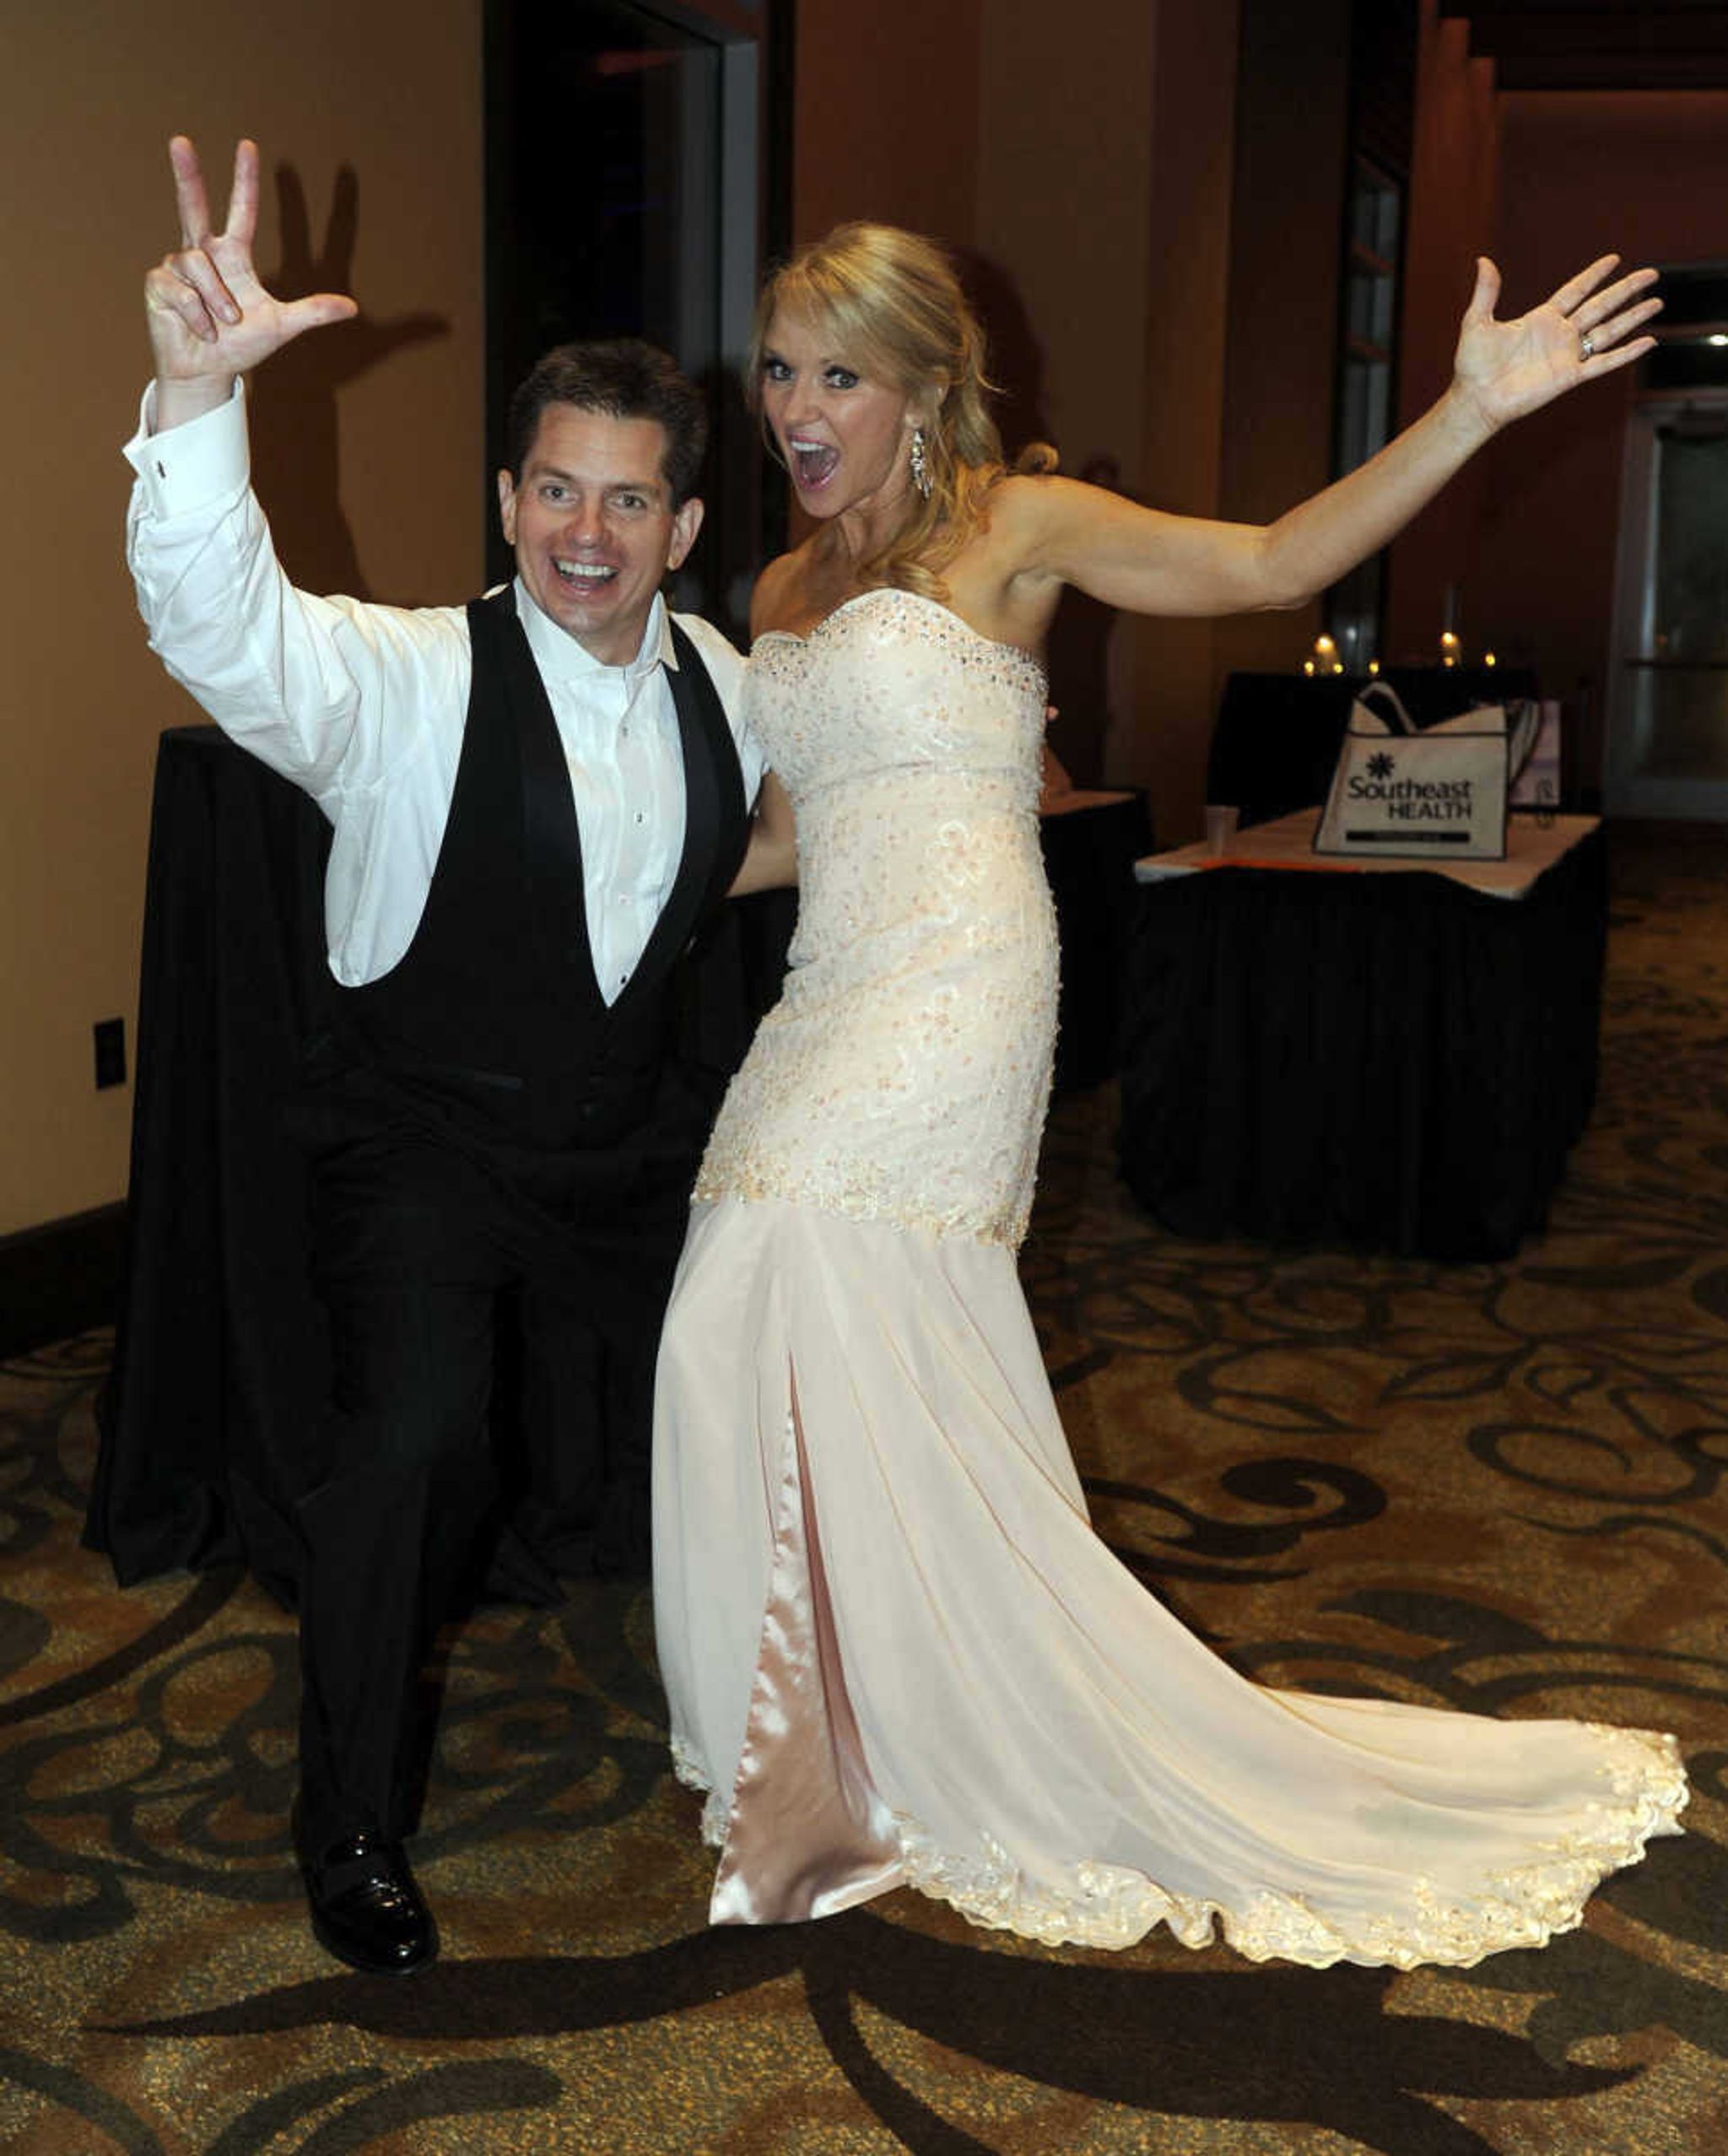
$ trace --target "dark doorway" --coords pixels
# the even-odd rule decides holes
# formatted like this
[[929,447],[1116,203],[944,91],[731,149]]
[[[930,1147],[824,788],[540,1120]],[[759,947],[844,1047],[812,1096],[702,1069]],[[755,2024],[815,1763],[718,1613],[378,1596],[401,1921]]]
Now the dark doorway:
[[[704,536],[673,590],[674,604],[704,613],[736,636],[742,630],[750,581],[764,553],[760,458],[737,382],[762,260],[780,237],[785,187],[781,85],[788,57],[775,30],[781,10],[754,0],[706,0],[696,6],[651,6],[604,0],[490,0],[486,14],[488,403],[489,473],[500,462],[502,416],[512,386],[548,347],[575,338],[640,334],[667,349],[709,394],[712,424]],[[489,566],[494,579],[509,574],[509,559],[494,530]]]

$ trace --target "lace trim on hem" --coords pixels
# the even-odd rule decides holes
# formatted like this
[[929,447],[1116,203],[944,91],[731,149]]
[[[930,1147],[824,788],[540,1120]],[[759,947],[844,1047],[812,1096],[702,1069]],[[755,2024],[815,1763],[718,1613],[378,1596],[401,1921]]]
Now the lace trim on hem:
[[716,1849],[724,1847],[731,1807],[723,1793],[717,1790],[694,1750],[680,1735],[674,1732],[669,1740],[674,1773],[678,1783],[705,1798],[699,1831],[704,1845]]
[[1606,1874],[1640,1859],[1651,1836],[1671,1831],[1689,1794],[1677,1742],[1664,1733],[1593,1726],[1615,1743],[1601,1770],[1610,1786],[1610,1798],[1590,1807],[1599,1815],[1590,1830],[1544,1845],[1527,1864],[1487,1878],[1468,1902],[1443,1901],[1428,1880],[1411,1885],[1412,1919],[1369,1918],[1353,1932],[1330,1921],[1298,1898],[1268,1890],[1238,1910],[1167,1893],[1137,1871],[1085,1862],[1069,1868],[1070,1894],[1029,1888],[1002,1846],[982,1833],[976,1856],[961,1858],[939,1850],[914,1819],[895,1814],[909,1883],[983,1926],[1008,1930],[1045,1943],[1120,1949],[1134,1944],[1162,1921],[1181,1943],[1196,1948],[1215,1943],[1214,1922],[1225,1943],[1252,1960],[1282,1959],[1318,1968],[1347,1960],[1370,1966],[1472,1965],[1493,1952],[1537,1946],[1580,1923],[1587,1899]]
[[[1320,1916],[1299,1898],[1267,1891],[1239,1910],[1168,1893],[1139,1872],[1120,1867],[1083,1862],[1070,1868],[1069,1894],[1029,1888],[999,1843],[980,1833],[978,1855],[962,1858],[941,1851],[914,1818],[894,1814],[908,1884],[984,1927],[1007,1930],[1050,1946],[1072,1945],[1117,1950],[1133,1945],[1162,1922],[1182,1944],[1197,1949],[1223,1941],[1252,1961],[1284,1960],[1320,1969],[1343,1961],[1408,1969],[1423,1965],[1472,1966],[1493,1952],[1542,1946],[1555,1935],[1578,1927],[1590,1895],[1608,1873],[1641,1860],[1650,1839],[1672,1831],[1690,1794],[1677,1740],[1666,1733],[1587,1725],[1612,1744],[1601,1770],[1610,1787],[1594,1830],[1542,1845],[1529,1863],[1484,1878],[1480,1893],[1466,1904],[1443,1902],[1426,1879],[1412,1883],[1416,1922],[1370,1918],[1353,1933]],[[710,1847],[723,1847],[731,1808],[688,1743],[676,1733],[670,1740],[674,1772],[680,1784],[705,1797],[701,1837]]]

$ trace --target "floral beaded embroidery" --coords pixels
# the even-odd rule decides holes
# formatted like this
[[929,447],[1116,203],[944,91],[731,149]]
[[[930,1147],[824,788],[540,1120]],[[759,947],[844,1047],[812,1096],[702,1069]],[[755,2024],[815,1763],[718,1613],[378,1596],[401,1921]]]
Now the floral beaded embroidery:
[[1027,653],[984,638],[935,601],[886,588],[851,600],[806,639],[770,635],[753,653],[746,691],[751,720],[797,812],[804,880],[787,983],[728,1094],[696,1184],[696,1198],[784,1199],[856,1219],[883,1219],[916,1231],[1017,1245],[1025,1232],[1050,1076],[1056,1003],[1056,941],[1036,823],[1045,692],[1042,671]]

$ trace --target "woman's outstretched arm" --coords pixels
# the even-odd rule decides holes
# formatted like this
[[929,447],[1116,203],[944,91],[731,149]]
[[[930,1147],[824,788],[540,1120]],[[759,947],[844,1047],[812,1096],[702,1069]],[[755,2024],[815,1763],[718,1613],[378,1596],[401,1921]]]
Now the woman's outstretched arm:
[[1169,516],[1074,482],[1054,478],[1011,482],[1018,577],[1068,583],[1113,607],[1153,614],[1200,616],[1298,606],[1392,538],[1498,429],[1577,386],[1635,362],[1655,340],[1635,332],[1660,309],[1660,300],[1645,295],[1657,273],[1644,268],[1613,279],[1617,257],[1601,257],[1525,316],[1502,322],[1493,313],[1501,280],[1493,264],[1483,257],[1458,339],[1452,382],[1435,406],[1363,466],[1263,527]]

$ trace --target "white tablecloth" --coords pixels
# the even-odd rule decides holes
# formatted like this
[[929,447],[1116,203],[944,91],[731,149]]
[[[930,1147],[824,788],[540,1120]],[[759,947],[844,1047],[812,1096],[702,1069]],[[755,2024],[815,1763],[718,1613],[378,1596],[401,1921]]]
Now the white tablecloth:
[[1353,874],[1427,872],[1444,876],[1486,894],[1516,899],[1526,894],[1542,873],[1598,825],[1598,818],[1574,815],[1513,815],[1509,819],[1507,856],[1504,861],[1437,861],[1430,851],[1419,856],[1375,855],[1347,859],[1315,854],[1311,845],[1321,810],[1316,806],[1237,833],[1223,855],[1211,853],[1204,841],[1137,860],[1134,871],[1137,881],[1147,884],[1202,871],[1242,867]]

